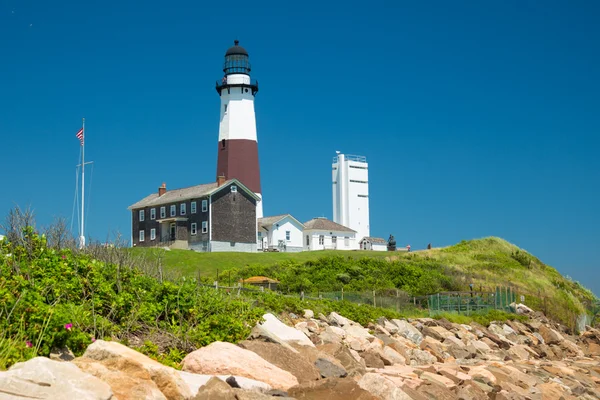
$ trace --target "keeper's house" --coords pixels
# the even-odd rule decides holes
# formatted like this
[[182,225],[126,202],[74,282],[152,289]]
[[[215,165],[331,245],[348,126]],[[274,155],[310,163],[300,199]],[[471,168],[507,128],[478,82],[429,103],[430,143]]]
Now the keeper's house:
[[256,194],[236,179],[226,180],[220,176],[215,183],[204,184],[180,189],[167,190],[165,183],[155,192],[127,208],[132,211],[132,246],[152,247],[157,246],[208,252],[232,251],[241,252],[253,252],[257,250],[257,219],[256,214],[257,204],[260,199]]

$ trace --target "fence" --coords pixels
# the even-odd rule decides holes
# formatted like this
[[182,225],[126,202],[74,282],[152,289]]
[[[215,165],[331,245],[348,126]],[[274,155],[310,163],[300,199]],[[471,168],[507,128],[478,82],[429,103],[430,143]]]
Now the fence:
[[453,312],[465,314],[469,314],[472,312],[494,309],[510,311],[510,304],[517,302],[517,294],[513,287],[497,287],[494,292],[471,291],[467,292],[445,292],[429,295],[427,301],[430,315],[434,315],[440,312]]

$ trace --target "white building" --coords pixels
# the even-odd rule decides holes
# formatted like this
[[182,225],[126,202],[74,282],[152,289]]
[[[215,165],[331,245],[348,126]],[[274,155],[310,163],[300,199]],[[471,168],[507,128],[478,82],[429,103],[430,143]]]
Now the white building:
[[359,240],[370,235],[369,208],[368,164],[365,156],[358,156],[339,154],[333,159],[332,170],[333,212],[333,221],[337,223],[350,228],[356,232],[356,236]]
[[356,231],[327,219],[321,217],[316,218],[304,223],[304,249],[309,251],[312,250],[324,250],[328,249],[339,250],[355,250],[359,248],[356,236]]
[[303,235],[304,225],[289,214],[285,214],[275,216],[260,218],[258,220],[258,251],[269,249],[277,250],[281,252],[299,252],[303,250]]
[[383,251],[387,251],[388,242],[384,238],[368,237],[364,237],[359,241],[360,249],[362,250]]

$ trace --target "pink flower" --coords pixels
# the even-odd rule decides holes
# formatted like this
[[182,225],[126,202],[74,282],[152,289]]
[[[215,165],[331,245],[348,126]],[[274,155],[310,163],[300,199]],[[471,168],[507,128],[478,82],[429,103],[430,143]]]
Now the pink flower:
[[66,259],[66,256],[64,255],[62,255],[62,259]]
[[93,336],[91,339],[92,343],[96,341],[96,340]]
[[67,323],[69,324],[65,324],[64,326],[66,330],[70,331],[72,329],[73,325],[72,323]]
[[26,346],[29,348],[33,347],[33,345],[30,341],[26,341]]

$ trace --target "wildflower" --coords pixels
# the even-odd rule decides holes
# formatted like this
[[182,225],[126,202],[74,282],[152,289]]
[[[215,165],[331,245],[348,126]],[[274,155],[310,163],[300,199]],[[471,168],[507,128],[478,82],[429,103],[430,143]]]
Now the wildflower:
[[72,323],[68,323],[64,325],[65,329],[69,331],[72,329],[73,325]]
[[96,341],[97,340],[93,337],[91,337],[91,341],[92,343]]
[[26,346],[29,348],[33,347],[33,346],[32,342],[28,341],[26,341]]
[[64,255],[62,255],[62,259],[66,259],[66,256]]

